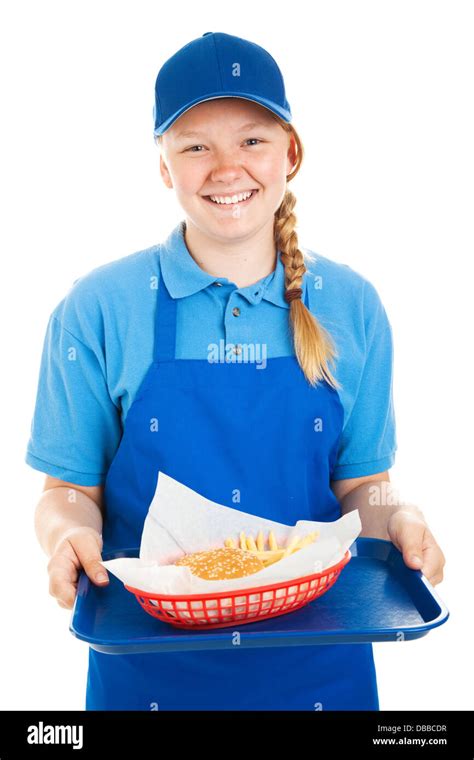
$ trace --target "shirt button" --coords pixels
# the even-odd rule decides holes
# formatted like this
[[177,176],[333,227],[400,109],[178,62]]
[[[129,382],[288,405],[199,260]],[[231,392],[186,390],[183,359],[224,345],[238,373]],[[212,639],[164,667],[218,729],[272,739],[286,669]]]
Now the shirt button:
[[239,355],[241,354],[242,349],[241,344],[237,344],[239,345],[234,345],[233,349],[233,353]]
[[217,281],[216,281],[212,284],[215,286],[222,286],[222,283]]
[[240,309],[238,307],[234,307],[232,310],[232,314],[237,317],[238,316],[240,315]]

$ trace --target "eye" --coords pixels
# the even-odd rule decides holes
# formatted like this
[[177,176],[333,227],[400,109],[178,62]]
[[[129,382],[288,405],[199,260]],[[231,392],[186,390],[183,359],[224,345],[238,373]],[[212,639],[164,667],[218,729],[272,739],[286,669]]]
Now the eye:
[[[184,150],[186,151],[183,152],[203,152],[195,149],[199,148],[203,148],[203,146],[201,145],[196,145],[190,147]],[[247,143],[251,141],[255,143],[262,143],[263,141],[258,138],[249,138],[244,141]]]

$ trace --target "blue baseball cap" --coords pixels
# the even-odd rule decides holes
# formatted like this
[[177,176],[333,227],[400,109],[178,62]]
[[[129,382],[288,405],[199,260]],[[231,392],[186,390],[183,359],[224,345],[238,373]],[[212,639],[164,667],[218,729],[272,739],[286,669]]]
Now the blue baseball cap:
[[286,122],[290,122],[292,117],[290,106],[286,98],[282,73],[272,56],[259,45],[238,37],[218,32],[206,32],[180,49],[163,64],[157,76],[155,87],[155,101],[153,109],[154,127],[154,136],[164,134],[181,115],[200,102],[225,97],[243,98],[260,104],[280,117]]

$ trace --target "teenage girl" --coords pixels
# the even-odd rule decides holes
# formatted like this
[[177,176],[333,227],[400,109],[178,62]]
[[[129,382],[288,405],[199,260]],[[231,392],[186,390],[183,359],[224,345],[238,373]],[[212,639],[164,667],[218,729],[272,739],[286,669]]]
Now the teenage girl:
[[[166,187],[174,190],[185,217],[162,243],[101,266],[78,279],[51,315],[44,344],[35,412],[25,461],[48,476],[35,514],[39,541],[49,557],[50,592],[63,607],[71,609],[81,568],[97,586],[108,583],[100,553],[138,545],[160,470],[215,502],[290,525],[299,520],[334,521],[350,509],[359,508],[364,534],[389,539],[399,547],[408,566],[421,569],[433,584],[441,581],[444,558],[419,509],[396,500],[372,506],[370,487],[385,493],[397,449],[392,394],[392,332],[387,316],[374,285],[353,269],[301,248],[296,234],[295,199],[287,185],[300,169],[304,149],[292,122],[281,73],[273,58],[257,44],[226,34],[209,32],[180,49],[161,68],[156,81],[153,136],[160,148],[160,171]],[[272,710],[375,710],[379,707],[372,644],[343,644],[138,654],[112,656],[90,649],[86,709],[183,710],[223,709]]]

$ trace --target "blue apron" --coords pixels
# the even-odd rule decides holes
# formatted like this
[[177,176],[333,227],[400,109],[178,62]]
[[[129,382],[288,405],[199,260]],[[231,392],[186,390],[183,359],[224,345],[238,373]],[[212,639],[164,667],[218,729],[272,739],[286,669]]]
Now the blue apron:
[[[107,474],[104,494],[106,513],[103,529],[104,552],[140,545],[143,526],[155,489],[158,471],[162,471],[214,502],[292,526],[297,520],[333,521],[341,516],[340,506],[329,485],[343,423],[343,408],[337,391],[324,382],[315,389],[308,384],[294,355],[267,359],[266,368],[249,361],[211,363],[206,359],[175,359],[177,302],[170,295],[161,276],[158,289],[153,360],[125,420],[122,440]],[[226,650],[109,655],[90,649],[86,710],[379,710],[372,644],[340,644],[246,649],[236,646]]]

